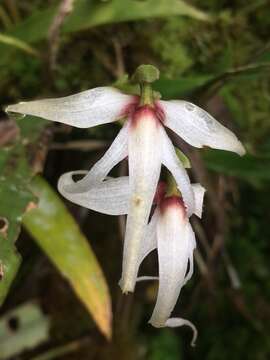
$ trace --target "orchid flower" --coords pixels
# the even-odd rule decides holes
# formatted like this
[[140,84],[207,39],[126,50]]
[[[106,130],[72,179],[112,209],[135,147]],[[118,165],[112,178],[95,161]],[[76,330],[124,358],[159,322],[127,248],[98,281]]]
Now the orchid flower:
[[[158,251],[159,277],[149,276],[139,276],[136,281],[149,280],[159,280],[159,288],[157,300],[154,310],[149,323],[155,327],[174,327],[186,325],[192,328],[193,332],[192,346],[194,346],[197,335],[197,331],[194,325],[188,320],[181,318],[169,318],[179,296],[181,289],[191,277],[193,273],[193,252],[196,246],[195,236],[188,219],[187,213],[181,197],[174,195],[165,197],[165,189],[162,183],[160,183],[154,200],[158,204],[151,219],[146,228],[145,235],[141,245],[140,252],[138,259],[138,268],[146,256],[155,249]],[[73,175],[85,175],[87,171],[78,171],[64,174],[60,178],[58,184],[59,190],[64,197],[75,203],[96,211],[111,215],[122,215],[128,213],[128,202],[130,195],[129,183],[127,177],[114,178],[109,178],[90,189],[81,193],[74,193],[69,191],[70,185],[74,185]],[[203,200],[205,189],[199,184],[191,184],[193,191],[195,202],[195,215],[201,218]]]
[[[173,194],[166,197],[163,190],[158,197],[158,205],[147,228],[142,248],[141,249],[139,262],[141,263],[146,256],[157,247],[158,256],[159,272],[159,277],[152,277],[144,276],[137,278],[137,281],[159,279],[159,285],[158,294],[155,307],[149,323],[155,327],[175,327],[187,325],[193,329],[193,335],[191,345],[194,346],[197,336],[197,331],[194,325],[188,320],[181,318],[170,317],[171,313],[174,308],[180,293],[181,289],[191,277],[193,273],[193,252],[196,247],[196,242],[194,233],[190,224],[185,206],[181,197]],[[201,218],[203,200],[205,189],[199,184],[192,184],[195,201],[195,214]]]
[[154,95],[150,83],[158,79],[159,73],[157,69],[149,65],[143,65],[137,69],[134,79],[141,85],[141,97],[124,94],[111,87],[100,87],[62,98],[30,101],[8,106],[6,111],[36,116],[81,128],[87,128],[121,119],[127,120],[110,147],[101,160],[97,162],[83,179],[75,184],[70,184],[68,191],[73,193],[87,191],[104,179],[115,165],[128,156],[130,196],[124,248],[122,280],[120,281],[123,292],[130,292],[134,290],[138,268],[138,258],[160,173],[161,165],[165,165],[175,178],[189,217],[194,211],[195,202],[190,182],[186,172],[176,154],[172,143],[165,131],[165,127],[170,128],[188,143],[199,148],[206,146],[235,152],[242,156],[245,152],[243,146],[232,132],[220,124],[209,114],[197,106],[185,101],[161,101]]
[[[165,185],[160,181],[154,200],[157,205],[150,221],[146,227],[144,236],[139,253],[137,267],[138,268],[147,255],[157,248],[158,254],[159,276],[143,276],[137,277],[137,281],[152,280],[159,280],[159,288],[157,300],[153,313],[149,322],[153,327],[175,327],[186,325],[192,328],[193,334],[191,345],[194,346],[197,335],[197,331],[194,325],[188,320],[181,318],[169,318],[179,296],[181,289],[191,277],[193,273],[193,252],[196,246],[195,236],[188,219],[187,212],[182,199],[179,195],[173,195],[165,197]],[[74,175],[85,175],[88,171],[79,171],[63,174],[60,178],[58,184],[58,188],[61,194],[74,203],[99,212],[111,215],[123,215],[128,213],[129,206],[130,190],[128,177],[108,178],[92,187],[92,188],[82,192],[72,192],[69,188],[76,188],[73,178]],[[199,184],[191,184],[195,203],[194,211],[196,216],[201,217],[203,200],[205,189]]]

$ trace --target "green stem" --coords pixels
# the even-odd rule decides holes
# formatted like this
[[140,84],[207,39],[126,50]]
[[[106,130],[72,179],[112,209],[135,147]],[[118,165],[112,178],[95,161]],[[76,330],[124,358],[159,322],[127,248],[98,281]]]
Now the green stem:
[[148,83],[141,83],[140,86],[141,91],[140,104],[141,106],[145,105],[149,105],[152,106],[154,102],[153,95],[153,91],[151,85]]

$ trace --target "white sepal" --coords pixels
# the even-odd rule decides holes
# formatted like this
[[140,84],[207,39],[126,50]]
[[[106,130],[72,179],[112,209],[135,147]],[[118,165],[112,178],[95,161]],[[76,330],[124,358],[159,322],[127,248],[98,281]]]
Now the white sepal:
[[[141,245],[140,254],[138,258],[138,264],[137,266],[139,271],[139,267],[143,261],[147,256],[149,254],[154,250],[157,248],[157,237],[156,233],[157,223],[159,217],[159,213],[158,209],[156,209],[146,229],[144,238]],[[137,277],[136,282],[153,280],[157,280],[160,278],[156,276],[139,276],[141,277]]]
[[206,190],[205,189],[201,184],[197,183],[191,185],[193,190],[195,202],[195,207],[194,214],[200,218],[201,218],[202,214],[203,206],[204,195]]
[[64,174],[59,178],[58,187],[59,192],[67,199],[76,204],[98,212],[110,215],[122,215],[127,214],[130,195],[128,177],[109,178],[95,185],[91,188],[85,191],[70,191],[70,188],[76,189],[76,183],[71,176],[76,175],[84,175],[87,171],[72,171]]
[[188,255],[189,265],[189,269],[186,275],[185,274],[184,285],[189,281],[193,274],[194,268],[193,254],[196,247],[196,240],[195,235],[190,223],[188,222],[186,226],[187,226],[186,232],[187,230],[188,244]]
[[125,158],[127,157],[128,153],[128,124],[125,124],[121,129],[111,145],[100,160],[93,166],[83,179],[77,182],[75,187],[73,184],[69,184],[68,191],[71,192],[83,192],[93,188],[97,184],[106,178],[112,168]]
[[65,97],[59,98],[36,100],[27,102],[23,102],[13,105],[8,106],[6,110],[8,112],[13,112],[27,115],[31,115],[81,128],[87,128],[115,121],[121,116],[123,115],[123,109],[133,101],[133,97],[122,93],[116,89],[111,87],[100,87],[84,91],[77,94]]
[[190,233],[191,228],[183,207],[179,204],[171,204],[163,210],[161,207],[157,228],[158,257],[159,263],[159,288],[157,301],[151,318],[149,322],[155,327],[174,326],[189,325],[194,329],[193,344],[196,338],[196,329],[189,321],[179,318],[170,318],[171,313],[177,301],[182,287],[192,274],[194,264],[190,261],[190,270],[186,276],[188,263],[191,259],[194,247],[194,232]]
[[129,160],[129,169],[130,189],[131,195],[126,228],[124,247],[122,276],[119,283],[124,293],[134,291],[137,276],[139,255],[147,225],[153,200],[157,186],[161,167],[161,146],[157,146],[160,142],[160,131],[161,127],[151,113],[139,120],[136,126],[130,127],[128,148]]
[[200,148],[204,146],[208,146],[212,148],[226,150],[234,152],[242,156],[245,154],[245,149],[234,133],[222,125],[217,121],[207,112],[194,104],[185,101],[175,100],[170,101],[158,101],[165,114],[164,125],[171,129],[179,136],[192,146]]
[[156,209],[146,229],[140,250],[140,254],[138,258],[138,266],[141,266],[140,265],[146,257],[150,253],[157,248],[157,234],[156,236],[158,217],[158,210]]

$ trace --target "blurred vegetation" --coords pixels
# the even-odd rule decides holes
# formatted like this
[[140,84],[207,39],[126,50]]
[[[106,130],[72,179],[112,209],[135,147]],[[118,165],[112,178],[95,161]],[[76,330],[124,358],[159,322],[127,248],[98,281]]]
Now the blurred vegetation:
[[[58,32],[52,32],[52,23],[59,14],[58,2],[34,0],[2,0],[0,5],[0,103],[2,107],[0,126],[0,294],[2,321],[6,320],[10,310],[35,299],[50,321],[50,336],[46,343],[11,358],[18,359],[150,359],[197,359],[218,360],[229,359],[265,360],[270,358],[270,269],[269,265],[270,133],[270,29],[269,0],[197,0],[183,2],[179,0],[75,0],[72,9],[63,20]],[[122,297],[117,284],[120,274],[122,244],[120,223],[117,219],[93,213],[66,202],[82,232],[91,241],[90,256],[96,267],[102,286],[106,287],[103,272],[110,289],[113,312],[113,340],[109,343],[98,333],[91,316],[74,295],[69,285],[47,258],[45,254],[55,263],[52,250],[42,252],[49,239],[58,246],[54,230],[44,236],[30,230],[32,238],[20,226],[26,209],[28,219],[39,198],[32,186],[35,175],[40,172],[50,185],[43,181],[45,188],[56,187],[57,179],[63,172],[78,169],[89,169],[105,150],[102,144],[112,141],[119,127],[115,124],[87,130],[73,129],[32,118],[8,120],[4,110],[5,105],[26,99],[66,95],[97,86],[113,84],[129,90],[127,77],[142,63],[152,63],[160,69],[162,76],[155,86],[164,98],[181,98],[190,99],[207,109],[220,121],[235,131],[249,152],[242,158],[217,150],[196,150],[183,143],[178,144],[190,159],[192,166],[190,173],[193,179],[202,183],[207,189],[203,220],[193,222],[197,235],[198,249],[195,275],[181,293],[179,304],[175,311],[192,320],[200,330],[196,349],[189,347],[190,330],[183,328],[176,330],[150,328],[147,322],[153,308],[156,290],[155,285],[139,284],[135,296]],[[67,275],[61,266],[67,261],[67,253],[63,250],[58,268],[72,285],[72,268]],[[154,256],[143,265],[149,273],[156,270],[156,260]],[[7,333],[20,331],[20,325],[7,321]],[[100,294],[93,292],[89,297],[99,299]],[[43,218],[44,224],[51,224],[52,219]],[[116,175],[126,170],[122,168],[114,170]],[[64,218],[69,216],[62,203]],[[104,301],[111,301],[107,293]],[[81,150],[85,145],[90,151]],[[100,266],[94,257],[95,252]]]

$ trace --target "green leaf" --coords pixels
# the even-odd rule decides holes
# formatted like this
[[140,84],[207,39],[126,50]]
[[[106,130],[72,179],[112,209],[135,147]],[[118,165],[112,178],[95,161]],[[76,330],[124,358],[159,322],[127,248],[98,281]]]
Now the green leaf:
[[43,315],[38,305],[31,303],[26,304],[22,305],[4,315],[0,320],[0,360],[4,360],[23,351],[34,347],[45,341],[49,338],[49,319]]
[[75,292],[91,314],[100,329],[108,339],[111,337],[111,305],[109,291],[104,276],[96,258],[87,240],[81,232],[77,224],[57,194],[51,188],[45,180],[40,177],[34,177],[31,187],[33,191],[39,199],[38,207],[25,214],[23,218],[23,223],[34,239],[51,260],[58,269],[70,283]]
[[[95,1],[83,0],[76,0],[73,11],[66,20],[63,26],[63,32],[68,33],[86,29],[100,25],[130,21],[142,20],[148,18],[163,17],[181,15],[188,16],[196,19],[206,21],[211,19],[207,14],[180,0],[149,0],[144,1],[124,0],[114,0],[104,3]],[[48,9],[36,12],[24,21],[13,28],[8,34],[14,37],[30,43],[34,43],[47,37],[49,27],[58,8],[54,6]]]
[[153,89],[161,93],[164,99],[170,99],[194,95],[202,100],[201,95],[202,95],[204,99],[210,97],[227,83],[235,80],[244,79],[257,79],[259,75],[264,75],[270,68],[270,63],[255,63],[233,69],[229,69],[221,73],[212,75],[196,75],[185,77],[175,80],[162,78],[153,84]]
[[[3,303],[12,282],[15,277],[21,261],[20,257],[15,248],[15,243],[18,237],[20,230],[22,216],[31,202],[35,201],[35,198],[29,187],[29,184],[33,175],[33,171],[29,165],[29,157],[28,148],[36,141],[47,122],[40,119],[35,119],[31,121],[32,117],[27,117],[18,122],[20,132],[19,136],[13,144],[9,146],[0,148],[0,199],[1,197],[0,206],[0,305]],[[32,148],[33,154],[36,150]],[[24,144],[28,144],[27,148]]]
[[188,77],[184,77],[178,80],[174,80],[162,78],[154,83],[153,85],[153,89],[161,93],[164,99],[171,99],[189,95],[204,85],[214,77],[210,75],[195,75]]
[[2,305],[5,299],[11,285],[16,275],[20,265],[21,261],[21,257],[16,251],[15,245],[9,243],[9,242],[5,241],[1,235],[0,237],[0,247],[1,245],[0,264],[1,277],[0,286],[0,305]]
[[257,181],[270,181],[270,160],[266,158],[256,157],[251,155],[247,155],[243,157],[240,157],[236,154],[224,151],[210,150],[209,148],[204,154],[204,158],[206,162],[207,167],[211,170],[231,176],[239,177],[246,180]]

